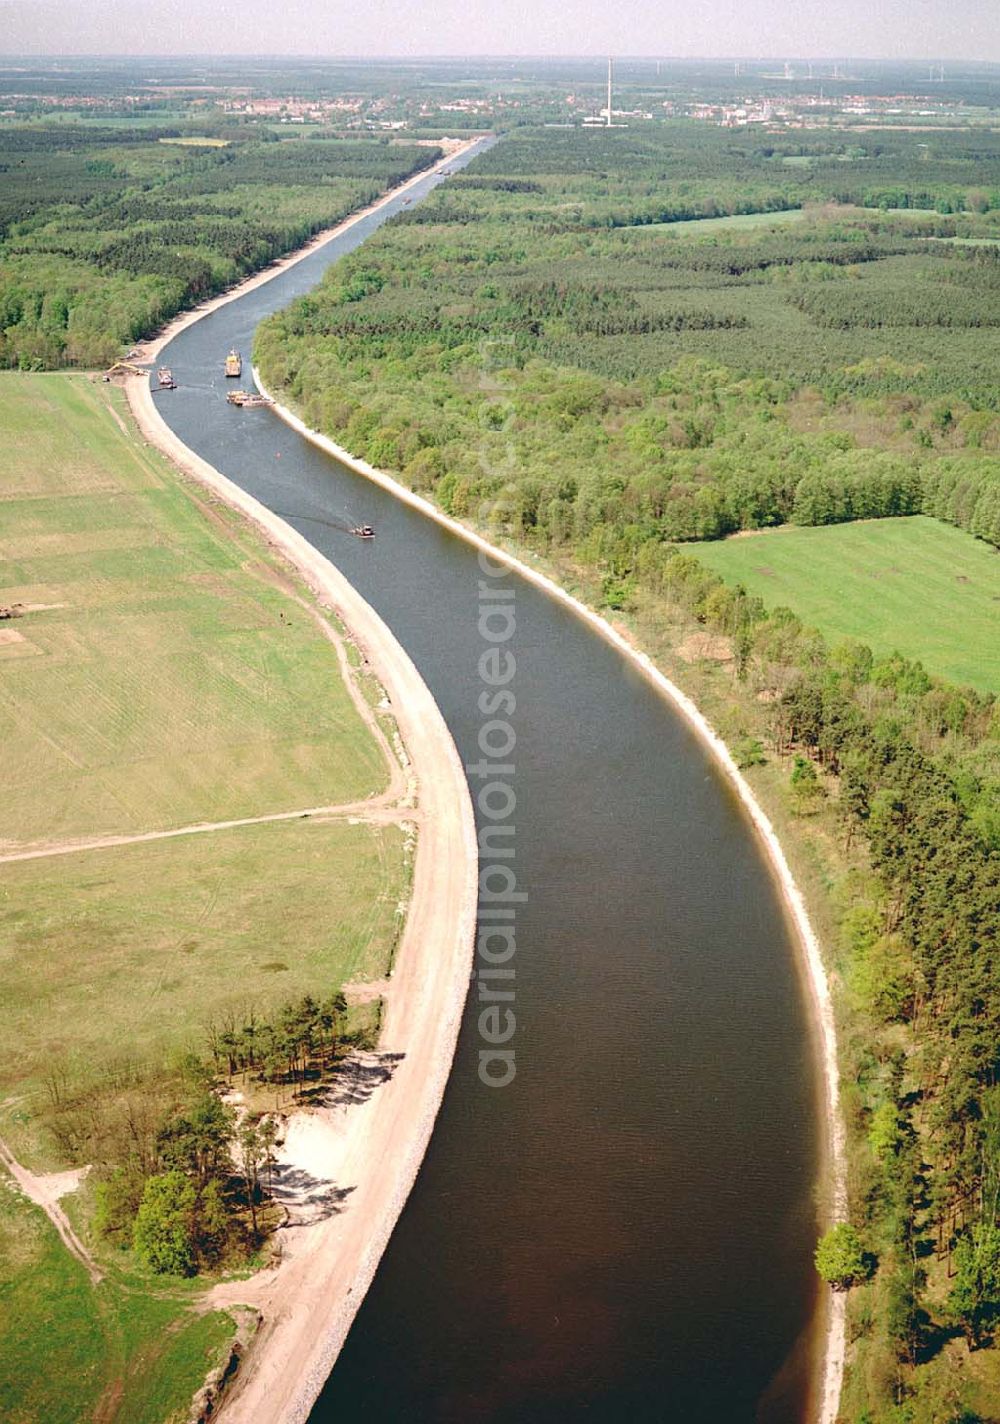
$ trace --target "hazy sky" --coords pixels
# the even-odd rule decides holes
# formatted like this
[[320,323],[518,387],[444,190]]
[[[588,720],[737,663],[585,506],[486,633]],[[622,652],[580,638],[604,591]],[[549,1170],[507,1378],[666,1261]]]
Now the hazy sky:
[[984,59],[1000,61],[1000,0],[0,0],[0,53],[180,54],[185,53],[309,54],[334,56],[529,55],[735,56]]

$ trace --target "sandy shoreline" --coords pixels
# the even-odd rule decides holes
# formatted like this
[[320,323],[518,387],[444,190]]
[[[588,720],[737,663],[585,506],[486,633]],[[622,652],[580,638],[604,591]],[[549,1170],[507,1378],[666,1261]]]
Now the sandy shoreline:
[[128,398],[141,432],[182,470],[257,525],[347,627],[386,690],[416,780],[421,818],[409,908],[394,967],[378,1058],[394,1069],[361,1107],[321,1109],[293,1116],[288,1133],[314,1176],[349,1192],[345,1206],[296,1229],[280,1266],[249,1279],[215,1288],[209,1300],[213,1306],[247,1304],[261,1310],[265,1323],[219,1415],[234,1424],[296,1424],[307,1419],[368,1288],[423,1160],[450,1071],[472,968],[477,900],[478,855],[473,810],[464,770],[448,728],[422,677],[382,620],[333,565],[294,530],[183,445],[161,419],[144,376],[126,382]]
[[188,326],[279,276],[427,177],[438,172],[479,142],[486,135],[478,134],[472,138],[453,143],[442,158],[385,193],[371,204],[351,214],[334,227],[322,230],[306,244],[245,279],[214,298],[178,314],[154,336],[135,343],[137,355],[134,359],[144,363],[156,360],[164,346]]
[[[809,988],[822,1067],[829,1174],[830,1212],[834,1221],[845,1218],[847,1206],[846,1140],[840,1109],[836,1029],[830,987],[817,938],[800,891],[773,826],[726,745],[694,702],[609,622],[546,575],[488,541],[382,471],[357,458],[329,438],[307,427],[291,410],[276,401],[273,412],[317,447],[387,490],[494,559],[504,563],[566,606],[629,659],[685,718],[714,757],[741,800],[765,848],[795,931]],[[843,1294],[829,1294],[822,1377],[817,1392],[816,1424],[835,1424],[842,1383],[846,1345],[846,1301]],[[255,367],[254,376],[260,391],[267,392]]]

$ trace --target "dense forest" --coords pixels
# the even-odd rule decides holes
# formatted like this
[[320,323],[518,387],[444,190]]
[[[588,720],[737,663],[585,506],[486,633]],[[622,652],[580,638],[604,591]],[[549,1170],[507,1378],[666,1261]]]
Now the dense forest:
[[10,126],[0,130],[0,367],[31,369],[108,364],[135,340],[149,334],[178,311],[215,293],[299,245],[441,155],[437,148],[375,139],[278,139],[266,130],[228,127],[226,139],[183,143],[177,128],[133,128],[65,123]]
[[845,1111],[851,1139],[851,1228],[824,1246],[817,1264],[836,1285],[855,1283],[845,1416],[855,1424],[941,1424],[979,1419],[947,1345],[965,1338],[971,1359],[982,1359],[1000,1320],[1000,715],[992,694],[946,684],[900,656],[878,658],[857,643],[830,644],[796,617],[726,585],[683,549],[683,541],[791,522],[811,524],[925,512],[1000,545],[1000,384],[993,331],[1000,323],[1000,138],[989,133],[810,137],[805,162],[788,163],[785,142],[676,124],[655,132],[518,132],[329,272],[324,285],[261,328],[256,353],[267,378],[318,428],[498,538],[537,553],[607,609],[632,616],[640,631],[706,629],[729,650],[728,731],[747,770],[781,768],[786,783],[762,782],[834,866],[822,886],[839,997]]

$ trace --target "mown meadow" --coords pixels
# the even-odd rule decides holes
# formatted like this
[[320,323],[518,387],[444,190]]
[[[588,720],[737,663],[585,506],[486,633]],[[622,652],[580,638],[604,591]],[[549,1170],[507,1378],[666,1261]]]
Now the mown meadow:
[[691,546],[699,561],[726,580],[761,598],[769,610],[785,605],[833,639],[854,638],[885,657],[896,651],[925,665],[928,671],[956,683],[1000,695],[1000,556],[993,546],[925,516],[852,522],[824,528],[785,528]]

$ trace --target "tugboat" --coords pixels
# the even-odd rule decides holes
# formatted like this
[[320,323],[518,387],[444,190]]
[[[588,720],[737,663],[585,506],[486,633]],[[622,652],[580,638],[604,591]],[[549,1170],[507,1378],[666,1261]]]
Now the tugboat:
[[365,539],[369,539],[374,538],[375,532],[372,526],[368,524],[364,524],[352,528],[350,532],[353,535]]
[[242,371],[242,358],[240,353],[234,348],[232,348],[225,360],[225,376],[228,378],[240,378]]
[[173,378],[171,368],[162,365],[157,372],[158,388],[170,390],[176,388],[176,382]]

